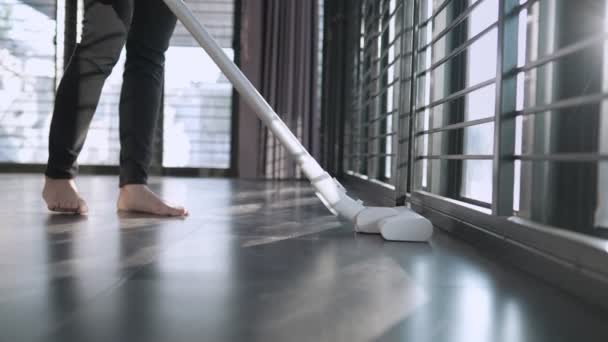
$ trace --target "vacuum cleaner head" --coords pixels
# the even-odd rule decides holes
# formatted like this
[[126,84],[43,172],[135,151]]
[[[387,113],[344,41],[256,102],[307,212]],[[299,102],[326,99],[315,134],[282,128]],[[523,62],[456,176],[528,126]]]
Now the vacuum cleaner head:
[[[332,188],[333,192],[328,192],[340,199],[336,201],[327,200],[322,193],[317,192],[317,195],[325,206],[333,213],[353,222],[356,232],[371,234],[381,234],[384,239],[392,241],[425,242],[431,238],[433,231],[433,227],[430,221],[406,207],[368,207],[364,206],[362,201],[355,200],[348,196],[344,187],[334,178],[325,183],[321,190]],[[316,185],[313,181],[313,186]]]
[[392,241],[427,242],[431,237],[433,233],[433,227],[431,222],[427,219],[408,208],[404,207],[397,207],[393,208],[385,207],[367,207],[357,215],[355,219],[355,231],[363,233],[381,234],[384,239]]

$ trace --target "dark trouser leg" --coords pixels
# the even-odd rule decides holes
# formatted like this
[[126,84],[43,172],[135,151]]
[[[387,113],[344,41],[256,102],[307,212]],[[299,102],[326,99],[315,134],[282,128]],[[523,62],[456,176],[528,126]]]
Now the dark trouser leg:
[[151,160],[155,128],[160,110],[163,87],[165,53],[167,49],[176,24],[176,18],[161,0],[134,0],[134,11],[132,24],[127,40],[127,57],[120,103],[120,139],[121,143],[120,164],[120,187],[129,184],[146,184]]
[[91,120],[96,109],[104,82],[118,59],[126,38],[132,15],[133,5],[132,0],[116,0],[111,4],[104,4],[95,0],[85,0],[83,31],[81,42],[77,46],[71,58],[57,91],[49,138],[49,159],[45,174],[50,178],[61,179],[73,178],[77,171],[76,160],[83,146]]

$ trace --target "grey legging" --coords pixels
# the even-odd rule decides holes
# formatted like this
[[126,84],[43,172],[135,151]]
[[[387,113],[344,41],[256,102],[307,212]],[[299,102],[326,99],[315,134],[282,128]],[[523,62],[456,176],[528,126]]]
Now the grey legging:
[[49,159],[45,174],[50,178],[67,179],[74,177],[77,171],[76,160],[83,146],[87,132],[98,103],[103,85],[117,61],[125,42],[127,54],[119,107],[120,125],[120,186],[127,184],[146,184],[147,172],[151,161],[153,137],[161,103],[165,54],[176,24],[176,18],[161,0],[85,0],[83,31],[82,37],[73,54],[57,91],[49,138]]

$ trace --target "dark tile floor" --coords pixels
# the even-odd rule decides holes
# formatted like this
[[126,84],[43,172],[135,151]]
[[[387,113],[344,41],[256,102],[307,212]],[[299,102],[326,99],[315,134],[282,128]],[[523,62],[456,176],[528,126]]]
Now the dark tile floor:
[[208,179],[155,179],[151,186],[168,198],[184,201],[192,215],[185,220],[116,214],[117,180],[113,177],[80,177],[79,184],[92,210],[87,217],[48,214],[39,196],[41,176],[0,175],[0,341],[113,341],[430,341],[435,342],[518,341],[608,341],[608,313],[585,305],[546,284],[483,256],[468,246],[438,231],[430,244],[389,243],[376,236],[354,235],[350,226],[329,215],[305,183],[277,183]]

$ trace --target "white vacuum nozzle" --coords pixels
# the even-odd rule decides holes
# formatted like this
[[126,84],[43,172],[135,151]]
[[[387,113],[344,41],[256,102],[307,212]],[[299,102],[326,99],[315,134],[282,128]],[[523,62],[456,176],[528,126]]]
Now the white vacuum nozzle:
[[395,208],[383,207],[367,207],[359,213],[355,219],[355,228],[357,232],[381,234],[384,239],[392,241],[426,242],[431,238],[433,231],[432,223],[427,219],[408,208],[402,207]]
[[378,224],[381,220],[398,215],[400,213],[396,209],[388,207],[367,207],[357,215],[355,219],[355,230],[362,233],[379,234],[380,232],[380,228]]
[[385,218],[379,221],[378,224],[379,230],[384,239],[392,241],[426,242],[430,239],[433,233],[433,225],[429,220],[408,208],[402,207],[399,211],[398,215]]

